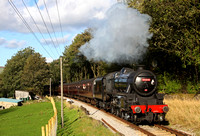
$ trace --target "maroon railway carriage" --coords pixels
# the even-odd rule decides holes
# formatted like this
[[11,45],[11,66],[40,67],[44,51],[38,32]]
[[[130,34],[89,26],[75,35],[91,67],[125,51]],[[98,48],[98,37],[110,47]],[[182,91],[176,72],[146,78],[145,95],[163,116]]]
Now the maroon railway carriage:
[[[71,83],[67,84],[64,84],[64,95],[77,98],[91,103],[103,109],[108,110],[112,113],[127,120],[129,120],[135,123],[138,123],[142,121],[155,122],[160,122],[165,121],[165,115],[168,111],[168,106],[163,103],[164,95],[159,93],[156,91],[157,85],[157,80],[155,75],[151,71],[145,70],[141,67],[135,70],[128,68],[123,68],[121,71],[110,73],[102,77],[85,80],[78,82]],[[59,91],[60,93],[60,88]]]
[[[63,93],[66,97],[67,96],[75,97],[81,95],[79,96],[91,98],[93,97],[92,89],[93,91],[93,83],[95,79],[93,78],[94,79],[90,79],[77,82],[69,83],[65,83],[63,86]],[[60,85],[59,87],[59,95],[60,93]]]

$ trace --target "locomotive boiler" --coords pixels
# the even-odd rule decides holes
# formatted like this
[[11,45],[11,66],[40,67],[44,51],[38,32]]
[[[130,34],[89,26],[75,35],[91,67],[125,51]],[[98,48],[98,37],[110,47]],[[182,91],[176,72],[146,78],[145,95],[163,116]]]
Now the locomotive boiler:
[[157,89],[157,80],[155,74],[148,70],[144,70],[141,66],[136,70],[128,68],[124,68],[119,71],[110,73],[102,77],[85,80],[79,82],[75,82],[67,84],[64,84],[64,95],[82,100],[95,105],[112,113],[124,119],[129,120],[135,123],[138,123],[142,121],[155,122],[161,122],[165,120],[165,115],[169,110],[168,106],[163,103],[164,95],[157,92],[156,87]]

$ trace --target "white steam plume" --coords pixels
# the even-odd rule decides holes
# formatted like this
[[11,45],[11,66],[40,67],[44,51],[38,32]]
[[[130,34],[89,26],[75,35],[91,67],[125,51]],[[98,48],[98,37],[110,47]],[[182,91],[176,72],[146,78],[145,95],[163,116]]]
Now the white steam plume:
[[135,9],[126,7],[128,5],[120,4],[116,4],[110,8],[107,12],[105,17],[100,23],[96,23],[96,26],[92,26],[94,27],[92,34],[93,38],[79,49],[82,54],[86,56],[88,60],[100,61],[101,60],[107,62],[124,63],[128,63],[135,62],[141,59],[142,55],[145,53],[148,46],[147,40],[151,38],[152,34],[149,31],[149,23],[151,19],[150,15],[142,14]]

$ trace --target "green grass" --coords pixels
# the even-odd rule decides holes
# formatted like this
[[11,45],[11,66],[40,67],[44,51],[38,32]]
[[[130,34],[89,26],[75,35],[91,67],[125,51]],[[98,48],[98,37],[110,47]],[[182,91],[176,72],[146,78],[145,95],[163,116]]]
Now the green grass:
[[60,108],[60,102],[56,102],[56,106],[58,111],[58,128],[57,135],[60,136],[112,136],[117,135],[119,134],[114,134],[99,121],[93,119],[89,117],[82,111],[78,108],[74,106],[66,106],[65,104],[64,113],[64,128],[61,128]]
[[49,102],[39,102],[41,103],[36,103],[26,104],[22,106],[18,107],[12,107],[9,109],[1,110],[0,113],[0,135],[3,136],[40,136],[41,134],[41,126],[43,126],[48,123],[48,121],[53,115],[53,111],[52,104]]

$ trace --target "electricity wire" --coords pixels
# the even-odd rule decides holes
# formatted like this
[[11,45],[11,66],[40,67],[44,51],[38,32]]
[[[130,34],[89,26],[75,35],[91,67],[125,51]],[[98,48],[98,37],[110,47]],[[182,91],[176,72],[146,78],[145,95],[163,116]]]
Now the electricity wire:
[[[25,7],[27,11],[31,17],[31,18],[38,30],[44,40],[46,44],[47,46],[48,44],[45,38],[44,37],[44,36],[39,28],[32,15],[26,5],[24,1],[25,0],[22,0],[23,4]],[[50,50],[53,55],[55,56],[53,52],[49,46],[49,48]]]
[[47,14],[51,25],[52,29],[54,33],[54,36],[56,40],[57,45],[59,48],[61,53],[61,49],[58,42],[55,32],[55,30],[52,23],[49,13],[45,0],[43,0]]
[[15,12],[19,17],[28,29],[33,35],[35,38],[40,44],[40,46],[41,44],[43,48],[52,59],[53,59],[53,58],[48,51],[44,48],[42,44],[36,35],[26,21],[23,17],[21,13],[19,11],[15,5],[12,1],[13,0],[8,0],[9,3],[14,10]]
[[43,15],[42,15],[38,5],[36,1],[37,0],[34,0],[35,3],[39,12],[44,24],[47,31],[52,42],[58,54],[59,55],[58,51],[52,38],[46,24],[44,20]]
[[56,4],[57,10],[59,21],[61,32],[63,39],[63,43],[65,43],[64,38],[62,26],[60,16],[58,5],[58,4],[57,0],[56,0]]

